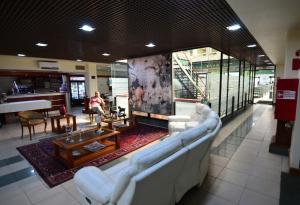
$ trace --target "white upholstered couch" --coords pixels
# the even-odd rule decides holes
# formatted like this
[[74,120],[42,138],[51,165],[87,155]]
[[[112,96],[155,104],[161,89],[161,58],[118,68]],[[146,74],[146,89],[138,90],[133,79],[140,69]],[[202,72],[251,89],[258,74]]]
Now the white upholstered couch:
[[[104,171],[94,167],[86,167],[81,169],[75,174],[74,181],[81,195],[81,203],[86,205],[90,204],[143,205],[172,205],[179,201],[186,192],[195,185],[201,185],[208,171],[209,149],[214,138],[218,132],[221,126],[221,122],[217,114],[212,111],[206,106],[203,107],[202,104],[196,104],[196,112],[199,116],[194,115],[191,117],[181,117],[185,120],[180,122],[180,117],[170,116],[170,124],[171,132],[170,136],[156,144],[135,154],[131,158]],[[177,125],[183,129],[176,129]]]

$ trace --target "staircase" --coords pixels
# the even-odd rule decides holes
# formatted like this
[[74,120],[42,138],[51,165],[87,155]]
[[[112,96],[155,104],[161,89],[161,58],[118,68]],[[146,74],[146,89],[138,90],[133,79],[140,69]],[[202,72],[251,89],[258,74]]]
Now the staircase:
[[186,98],[197,99],[201,100],[206,97],[206,85],[201,78],[199,73],[194,70],[191,62],[186,55],[182,52],[184,56],[179,57],[177,53],[173,53],[173,67],[175,75],[175,77],[181,84],[183,88],[176,93],[175,94],[176,97],[182,98]]

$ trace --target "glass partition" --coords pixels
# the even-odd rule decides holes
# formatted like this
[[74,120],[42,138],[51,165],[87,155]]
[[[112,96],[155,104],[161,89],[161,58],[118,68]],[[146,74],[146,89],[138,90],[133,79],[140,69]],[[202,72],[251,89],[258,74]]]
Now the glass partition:
[[[210,47],[204,47],[206,48],[201,48],[184,51],[177,52],[173,53],[173,70],[174,74],[173,83],[174,94],[176,98],[195,99],[199,100],[205,103],[208,101],[214,111],[218,112],[219,100],[219,93],[220,71],[220,66],[221,52],[218,51]],[[183,73],[183,69],[194,80],[195,84],[199,87],[200,91],[194,88],[191,82],[187,80],[186,74]]]
[[234,111],[237,110],[238,91],[239,81],[239,60],[235,58],[231,57],[230,58],[229,77],[228,97],[228,106],[227,110],[229,115],[232,111],[232,103],[234,103],[234,107],[233,109]]
[[244,91],[243,95],[246,96],[243,98],[247,98],[245,100],[245,104],[248,104],[250,87],[249,84],[250,86],[250,63],[246,62],[245,61],[245,66],[244,81]]
[[112,92],[112,102],[113,100],[112,106],[118,107],[119,106],[126,109],[125,110],[126,114],[128,115],[129,110],[128,103],[128,78],[127,63],[117,63],[117,62],[111,64],[111,78],[107,79],[109,80],[109,84],[111,88]]
[[221,117],[226,116],[227,110],[227,94],[228,76],[228,58],[229,56],[225,54],[223,54],[223,59],[222,74],[221,72],[222,78],[221,94],[220,98],[221,102],[220,115]]
[[244,101],[244,93],[243,95],[244,91],[244,70],[245,62],[243,61],[241,62],[240,73],[240,80],[239,95],[239,107],[240,109],[243,105]]

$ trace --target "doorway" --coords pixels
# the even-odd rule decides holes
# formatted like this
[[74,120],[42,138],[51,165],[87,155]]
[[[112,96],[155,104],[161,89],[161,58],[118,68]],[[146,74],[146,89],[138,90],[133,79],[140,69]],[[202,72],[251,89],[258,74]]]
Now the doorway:
[[70,83],[71,93],[70,91],[71,97],[71,105],[72,107],[77,106],[82,106],[84,102],[84,98],[86,94],[85,83],[85,77],[83,76],[70,76]]
[[265,68],[257,67],[255,75],[254,97],[254,103],[272,104],[273,103],[274,89],[274,83],[275,71],[274,67],[269,68]]

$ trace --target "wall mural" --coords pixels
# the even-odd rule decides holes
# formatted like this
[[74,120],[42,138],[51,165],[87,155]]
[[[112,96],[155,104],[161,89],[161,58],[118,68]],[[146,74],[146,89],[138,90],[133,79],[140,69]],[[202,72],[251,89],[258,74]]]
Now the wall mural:
[[158,114],[169,115],[172,113],[172,98],[171,100],[172,91],[171,82],[172,84],[171,69],[171,53],[166,54],[130,59],[128,60],[129,86],[129,104],[133,111],[139,111]]

